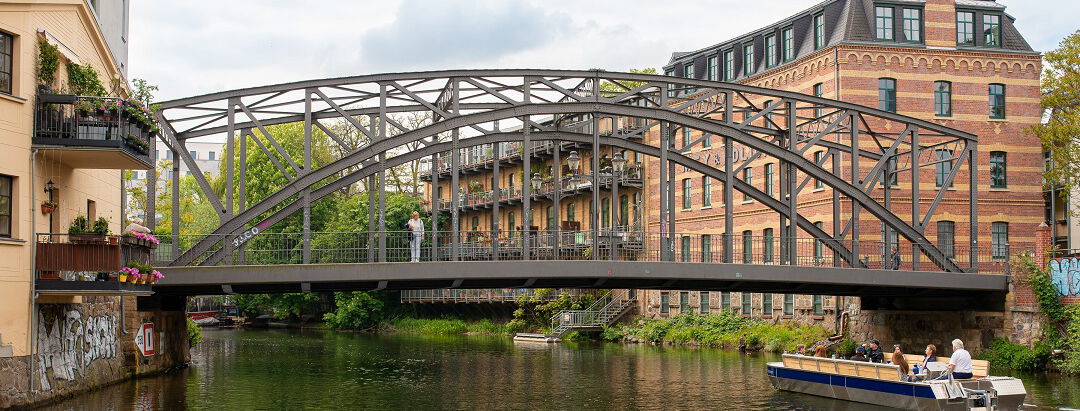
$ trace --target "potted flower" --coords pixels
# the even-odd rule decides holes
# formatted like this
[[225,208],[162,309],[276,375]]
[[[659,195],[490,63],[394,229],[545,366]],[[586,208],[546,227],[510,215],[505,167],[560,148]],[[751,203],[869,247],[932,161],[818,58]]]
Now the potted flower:
[[[100,217],[96,220],[95,220],[90,230],[93,233],[99,236],[99,238],[104,239],[110,234],[109,222],[105,217]],[[109,243],[115,245],[118,241],[116,237],[109,237],[108,239]]]
[[138,268],[134,267],[135,263],[130,262],[120,269],[118,276],[119,282],[128,282],[129,277],[135,276],[141,274]]
[[72,220],[68,230],[69,240],[73,243],[80,243],[84,244],[89,243],[97,243],[104,242],[104,237],[94,232],[91,227],[89,220],[84,216],[78,216]]
[[41,212],[44,214],[51,214],[58,207],[58,203],[47,201],[43,201],[41,204]]
[[159,271],[155,269],[150,272],[149,279],[150,284],[154,284],[165,276]]
[[130,231],[124,233],[122,238],[125,244],[127,244],[145,247],[152,249],[156,248],[160,241],[153,234]]

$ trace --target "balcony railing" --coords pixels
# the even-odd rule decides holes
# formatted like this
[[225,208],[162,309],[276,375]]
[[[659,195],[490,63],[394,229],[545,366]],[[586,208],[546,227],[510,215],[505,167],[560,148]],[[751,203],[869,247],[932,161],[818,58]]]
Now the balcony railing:
[[150,169],[149,143],[155,132],[152,125],[144,118],[140,118],[129,113],[122,99],[103,97],[93,97],[70,95],[38,94],[35,110],[33,145],[47,149],[77,149],[82,154],[94,150],[117,153],[117,158],[71,155],[60,159],[78,168],[123,169]]
[[[496,190],[489,190],[466,193],[459,193],[459,207],[477,207],[490,206],[496,200],[504,202],[522,200],[522,185],[509,187],[500,188],[496,196]],[[558,186],[564,195],[572,193],[577,190],[592,190],[591,174],[582,176],[563,176],[558,185],[551,177],[541,183],[540,188],[532,193],[534,197],[553,197]],[[640,188],[643,183],[642,176],[642,168],[637,165],[627,166],[618,180],[620,186]],[[599,186],[604,187],[610,187],[614,181],[613,173],[609,170],[599,173]],[[451,206],[451,199],[439,199],[439,209],[443,211],[449,210]]]
[[150,245],[141,240],[126,236],[87,234],[64,234],[42,233],[36,236],[35,268],[38,279],[45,280],[83,281],[104,280],[114,276],[129,260],[150,265]]

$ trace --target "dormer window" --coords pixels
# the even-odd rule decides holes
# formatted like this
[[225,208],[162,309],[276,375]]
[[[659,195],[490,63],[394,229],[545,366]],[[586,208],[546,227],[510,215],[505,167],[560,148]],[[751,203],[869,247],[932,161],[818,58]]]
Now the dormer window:
[[984,45],[988,47],[999,47],[1002,45],[1001,38],[1001,16],[993,14],[983,14],[983,27]]
[[893,7],[883,7],[879,6],[875,8],[875,38],[878,40],[894,40],[893,15]]

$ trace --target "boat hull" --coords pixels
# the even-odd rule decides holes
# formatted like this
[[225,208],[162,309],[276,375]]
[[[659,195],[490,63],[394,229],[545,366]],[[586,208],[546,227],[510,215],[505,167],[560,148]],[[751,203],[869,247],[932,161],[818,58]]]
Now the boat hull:
[[[784,367],[782,363],[769,363],[768,374],[771,383],[777,389],[814,395],[824,397],[912,410],[969,410],[968,401],[963,397],[951,399],[945,382],[915,383],[849,376],[795,369]],[[990,377],[978,380],[960,382],[966,389],[987,389],[992,388],[997,391],[997,406],[1002,410],[1018,410],[1026,396],[1022,383],[1012,378]]]

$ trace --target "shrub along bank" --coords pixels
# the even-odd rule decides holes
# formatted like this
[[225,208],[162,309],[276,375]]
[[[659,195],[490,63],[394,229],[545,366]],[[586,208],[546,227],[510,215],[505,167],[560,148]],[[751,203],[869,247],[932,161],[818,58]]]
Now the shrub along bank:
[[793,351],[799,343],[809,345],[829,337],[831,333],[821,327],[786,323],[774,324],[758,319],[746,318],[727,312],[719,314],[701,315],[688,314],[676,316],[668,319],[640,319],[631,325],[615,325],[604,330],[601,337],[610,341],[628,341],[706,346],[732,349],[742,347],[749,350],[762,350],[770,352]]

